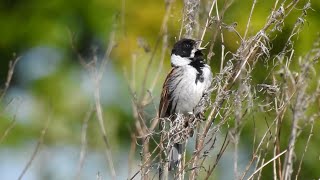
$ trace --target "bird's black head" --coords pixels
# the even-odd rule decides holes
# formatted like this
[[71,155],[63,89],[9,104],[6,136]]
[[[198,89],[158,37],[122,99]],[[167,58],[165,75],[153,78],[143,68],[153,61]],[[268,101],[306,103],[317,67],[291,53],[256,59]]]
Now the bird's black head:
[[195,40],[189,39],[182,39],[175,43],[175,44],[172,50],[172,54],[183,57],[193,57],[196,49],[197,43]]

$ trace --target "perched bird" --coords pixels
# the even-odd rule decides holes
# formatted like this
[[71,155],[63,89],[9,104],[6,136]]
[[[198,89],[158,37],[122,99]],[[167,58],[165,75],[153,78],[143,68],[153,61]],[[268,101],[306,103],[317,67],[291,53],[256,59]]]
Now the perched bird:
[[[198,104],[206,91],[210,86],[213,78],[210,66],[205,63],[201,50],[205,48],[198,47],[198,41],[190,39],[182,39],[175,43],[171,53],[171,64],[172,68],[167,76],[163,86],[159,108],[159,118],[165,118],[174,117],[178,114],[188,115],[193,114],[195,108]],[[169,153],[169,170],[171,170],[177,166],[182,155],[182,144],[178,143],[175,143]],[[170,119],[174,121],[174,118]]]

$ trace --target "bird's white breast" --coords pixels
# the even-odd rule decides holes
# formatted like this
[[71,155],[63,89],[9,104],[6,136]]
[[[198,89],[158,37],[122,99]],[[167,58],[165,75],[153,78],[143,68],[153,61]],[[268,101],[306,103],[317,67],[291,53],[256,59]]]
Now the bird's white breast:
[[172,90],[173,106],[175,106],[175,112],[173,113],[181,113],[185,114],[188,113],[193,112],[193,110],[199,102],[201,98],[203,95],[204,91],[208,89],[211,83],[212,79],[212,74],[209,66],[205,65],[202,70],[203,70],[203,77],[204,81],[202,82],[198,81],[196,84],[196,80],[198,71],[193,67],[189,65],[185,65],[187,66],[178,67],[177,70],[177,75],[176,77],[169,88]]

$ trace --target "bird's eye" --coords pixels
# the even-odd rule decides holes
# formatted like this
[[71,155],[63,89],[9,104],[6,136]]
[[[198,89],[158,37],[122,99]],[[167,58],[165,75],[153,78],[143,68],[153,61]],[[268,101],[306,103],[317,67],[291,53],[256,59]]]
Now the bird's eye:
[[186,49],[187,48],[190,48],[190,44],[185,44]]

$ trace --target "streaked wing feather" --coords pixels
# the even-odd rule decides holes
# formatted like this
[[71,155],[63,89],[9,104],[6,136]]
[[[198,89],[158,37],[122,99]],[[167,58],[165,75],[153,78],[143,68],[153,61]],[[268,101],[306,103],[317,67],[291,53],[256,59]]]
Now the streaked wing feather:
[[171,92],[169,90],[169,85],[172,78],[171,78],[175,73],[175,68],[172,68],[168,75],[167,76],[165,81],[163,85],[163,89],[161,94],[161,98],[159,108],[159,117],[162,118],[170,116],[170,109],[169,109],[171,101]]

